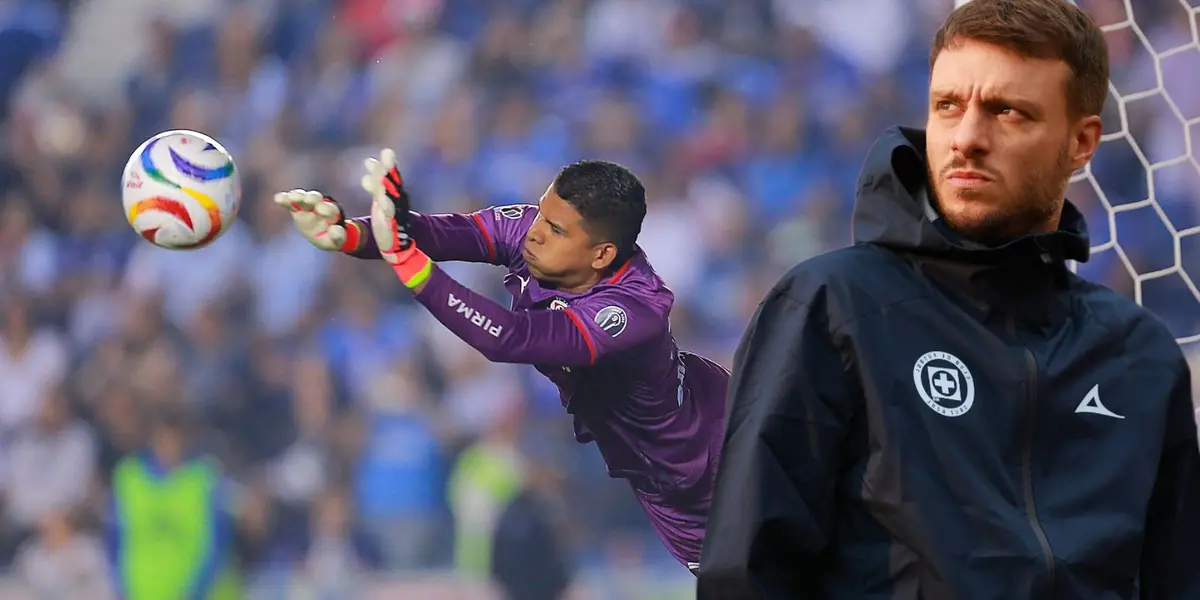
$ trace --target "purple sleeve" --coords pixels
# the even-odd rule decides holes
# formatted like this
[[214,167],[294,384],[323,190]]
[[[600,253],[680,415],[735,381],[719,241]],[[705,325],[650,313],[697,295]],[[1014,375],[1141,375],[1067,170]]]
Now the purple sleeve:
[[463,286],[436,267],[421,292],[416,297],[442,324],[493,362],[566,366],[590,365],[610,354],[635,347],[662,333],[667,327],[666,310],[617,288],[585,297],[567,310],[511,311]]
[[[472,213],[461,213],[426,215],[410,211],[410,232],[422,251],[435,261],[452,261],[486,263],[501,266],[510,266],[512,261],[519,256],[525,235],[537,212],[537,207],[526,205],[488,207]],[[350,244],[357,249],[346,254],[365,259],[379,259],[380,255],[372,234],[369,215],[350,219],[347,226],[355,228],[359,242]]]

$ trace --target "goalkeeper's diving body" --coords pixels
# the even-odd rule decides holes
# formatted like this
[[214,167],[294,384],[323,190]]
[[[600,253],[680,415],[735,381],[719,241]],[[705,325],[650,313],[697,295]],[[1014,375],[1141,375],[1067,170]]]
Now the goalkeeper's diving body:
[[[574,419],[574,434],[580,444],[595,441],[611,476],[628,480],[657,534],[675,558],[694,571],[698,564],[724,426],[724,403],[729,373],[716,363],[678,349],[667,320],[675,299],[636,244],[645,212],[645,190],[637,178],[622,166],[600,161],[583,161],[563,168],[537,204],[493,207],[468,214],[423,215],[412,211],[392,151],[384,150],[379,160],[369,159],[362,186],[372,195],[371,216],[347,220],[336,201],[318,192],[299,190],[277,194],[275,201],[290,210],[298,230],[317,247],[362,258],[385,260],[422,305],[446,327],[493,362],[530,364],[559,387],[562,404]],[[481,262],[508,268],[504,282],[513,299],[510,310],[460,284],[433,264],[439,261]]]

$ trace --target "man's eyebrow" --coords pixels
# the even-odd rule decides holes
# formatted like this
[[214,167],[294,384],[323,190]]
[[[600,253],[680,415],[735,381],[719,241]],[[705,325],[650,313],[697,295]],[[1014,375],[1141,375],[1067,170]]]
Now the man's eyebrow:
[[931,88],[929,92],[930,97],[948,99],[958,99],[961,95],[958,91],[950,88]]
[[[1035,101],[1015,92],[1004,90],[987,94],[983,99],[984,104],[1007,104],[1027,111],[1035,109],[1038,105]],[[942,100],[963,101],[966,97],[960,90],[945,88],[932,88],[929,94],[932,100]]]
[[547,218],[546,219],[543,213],[543,220],[549,225],[553,228],[559,230],[564,230],[564,228],[559,224]]

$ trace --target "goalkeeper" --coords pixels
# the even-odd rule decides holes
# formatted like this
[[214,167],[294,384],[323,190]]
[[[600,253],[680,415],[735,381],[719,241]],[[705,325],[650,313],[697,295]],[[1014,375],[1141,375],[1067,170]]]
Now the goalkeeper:
[[[645,190],[637,178],[620,165],[588,160],[563,167],[537,204],[488,208],[469,214],[424,215],[412,211],[392,150],[383,150],[380,160],[368,159],[362,186],[372,195],[371,217],[346,220],[338,202],[318,192],[298,190],[277,194],[274,201],[290,210],[298,230],[318,248],[368,259],[384,259],[416,297],[441,323],[493,362],[531,364],[559,387],[562,405],[574,417],[574,434],[579,443],[596,442],[612,477],[627,479],[660,539],[676,559],[695,571],[699,558],[723,430],[728,371],[703,357],[679,351],[668,324],[674,298],[635,243],[645,214]],[[436,261],[484,262],[508,268],[504,283],[514,299],[510,310],[467,288],[436,267]]]

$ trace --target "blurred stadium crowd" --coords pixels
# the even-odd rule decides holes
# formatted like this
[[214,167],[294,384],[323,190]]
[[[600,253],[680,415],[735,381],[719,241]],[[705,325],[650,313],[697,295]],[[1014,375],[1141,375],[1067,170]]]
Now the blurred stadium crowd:
[[[688,575],[659,548],[624,483],[608,479],[595,449],[574,444],[554,389],[527,367],[489,364],[422,313],[381,265],[318,252],[299,237],[268,196],[290,188],[322,189],[360,215],[368,205],[357,185],[363,158],[396,147],[418,210],[437,213],[535,200],[560,166],[581,157],[626,163],[647,182],[651,204],[640,243],[678,297],[672,325],[684,347],[728,363],[746,320],[771,282],[796,261],[849,241],[853,187],[861,159],[882,127],[924,122],[929,39],[952,5],[946,0],[0,0],[0,440],[0,558],[18,588],[38,598],[102,598],[94,591],[109,581],[105,541],[114,521],[109,506],[117,462],[169,437],[219,460],[225,481],[218,503],[236,524],[229,545],[236,553],[244,591],[266,598],[440,597],[458,583],[403,594],[381,582],[412,582],[416,573],[451,573],[450,582],[487,581],[494,556],[521,558],[510,577],[518,586],[574,577],[580,598],[689,598]],[[1102,24],[1137,22],[1110,32],[1115,82],[1105,129],[1115,134],[1071,193],[1088,215],[1096,246],[1120,239],[1080,271],[1133,294],[1134,277],[1174,266],[1177,236],[1184,268],[1197,250],[1186,229],[1200,224],[1200,48],[1187,0],[1138,0],[1130,16],[1122,0],[1084,2]],[[245,191],[240,222],[213,246],[174,254],[145,244],[124,223],[117,184],[125,157],[145,138],[167,128],[194,128],[218,138],[237,158]],[[1143,301],[1168,318],[1180,337],[1196,333],[1196,297],[1178,272],[1143,282]],[[503,300],[498,271],[490,266],[448,265],[464,282]],[[1110,221],[1103,200],[1128,207]]]

